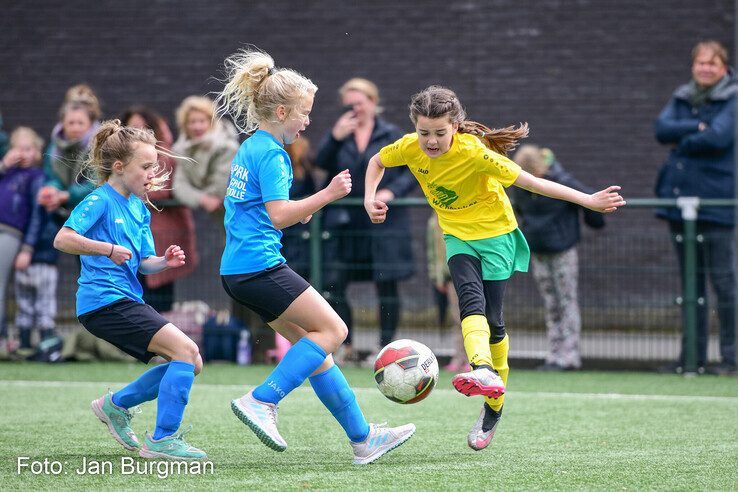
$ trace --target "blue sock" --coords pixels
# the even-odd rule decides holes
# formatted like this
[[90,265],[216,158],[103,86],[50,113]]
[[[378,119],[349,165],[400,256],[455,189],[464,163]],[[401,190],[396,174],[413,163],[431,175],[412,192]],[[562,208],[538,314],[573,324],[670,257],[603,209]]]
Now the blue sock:
[[161,380],[158,396],[158,402],[155,431],[152,437],[157,440],[175,433],[180,426],[185,408],[188,402],[189,394],[195,376],[194,372],[195,366],[187,362],[179,361],[172,361]]
[[326,371],[309,378],[311,384],[317,396],[343,428],[351,441],[356,442],[361,442],[365,440],[369,432],[369,426],[359,406],[354,393],[350,387],[339,367],[335,365]]
[[318,345],[307,337],[303,337],[289,349],[281,361],[263,383],[254,389],[253,397],[260,401],[276,404],[294,389],[302,384],[306,378],[320,366],[327,356],[324,350]]
[[145,372],[134,381],[112,395],[112,401],[116,406],[128,409],[129,408],[147,401],[151,401],[157,397],[161,380],[168,369],[169,363],[153,367]]

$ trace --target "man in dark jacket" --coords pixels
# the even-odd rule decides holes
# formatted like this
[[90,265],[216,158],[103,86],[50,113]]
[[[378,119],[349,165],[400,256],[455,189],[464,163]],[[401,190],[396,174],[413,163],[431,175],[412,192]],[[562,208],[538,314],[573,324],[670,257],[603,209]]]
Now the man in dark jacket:
[[[738,85],[729,67],[727,50],[717,41],[706,41],[696,45],[692,52],[692,80],[677,89],[655,123],[656,138],[661,143],[671,146],[669,156],[659,173],[656,185],[656,196],[663,198],[692,197],[734,199],[734,126]],[[734,217],[733,209],[726,207],[699,207],[697,221],[697,234],[703,239],[697,243],[697,296],[706,301],[706,280],[709,275],[716,293],[720,323],[720,344],[721,364],[707,368],[708,372],[719,374],[736,374],[734,243],[733,239]],[[708,309],[705,301],[698,304],[697,339],[697,361],[699,372],[703,372],[707,361],[708,331]],[[657,215],[668,221],[683,275],[683,246],[681,241],[683,225],[680,209],[658,209]],[[667,369],[679,373],[683,371],[684,351],[684,345],[679,359]]]
[[[545,318],[549,343],[549,352],[540,370],[575,370],[581,367],[579,344],[581,321],[578,299],[578,258],[576,246],[580,239],[580,210],[584,211],[585,223],[594,228],[604,227],[604,218],[602,214],[585,209],[571,203],[542,196],[517,187],[512,187],[510,196],[520,221],[520,226],[530,247],[533,275],[546,307]],[[566,172],[550,150],[533,145],[522,145],[513,159],[527,172],[590,194],[589,189]]]

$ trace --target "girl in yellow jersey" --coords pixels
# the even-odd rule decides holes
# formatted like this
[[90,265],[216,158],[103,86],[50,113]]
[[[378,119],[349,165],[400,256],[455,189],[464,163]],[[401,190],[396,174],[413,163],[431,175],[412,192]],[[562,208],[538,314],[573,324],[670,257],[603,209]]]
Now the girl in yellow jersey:
[[464,347],[473,370],[455,376],[452,381],[456,389],[467,396],[485,395],[485,402],[480,415],[469,434],[468,443],[472,449],[481,450],[488,446],[500,419],[509,369],[507,359],[509,340],[504,327],[502,304],[507,280],[516,271],[527,272],[530,253],[525,239],[520,230],[504,188],[513,185],[550,197],[569,201],[593,210],[609,213],[626,204],[615,185],[590,195],[529,174],[505,156],[528,131],[527,126],[492,130],[478,123],[465,120],[466,114],[456,94],[447,88],[432,86],[411,97],[410,116],[416,130],[384,148],[370,159],[365,179],[365,207],[373,223],[384,222],[388,209],[387,204],[374,197],[385,167],[407,165],[420,184],[429,203],[437,212],[446,244],[448,266],[459,298]]

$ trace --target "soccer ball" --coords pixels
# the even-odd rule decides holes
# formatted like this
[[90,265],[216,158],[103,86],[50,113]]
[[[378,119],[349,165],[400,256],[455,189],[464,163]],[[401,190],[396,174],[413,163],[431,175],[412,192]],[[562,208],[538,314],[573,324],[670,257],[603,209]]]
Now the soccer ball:
[[419,402],[428,396],[438,380],[439,370],[437,359],[431,350],[426,346],[414,340],[402,339],[390,343],[380,351],[374,364],[374,378],[381,393],[389,399],[397,403],[406,404]]

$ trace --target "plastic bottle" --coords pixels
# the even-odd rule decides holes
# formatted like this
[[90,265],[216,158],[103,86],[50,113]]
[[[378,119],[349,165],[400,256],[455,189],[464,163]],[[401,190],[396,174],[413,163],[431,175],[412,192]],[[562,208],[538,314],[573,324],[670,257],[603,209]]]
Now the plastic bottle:
[[249,365],[251,362],[251,353],[250,338],[250,334],[248,330],[242,330],[240,333],[240,339],[238,343],[237,350],[237,365]]

